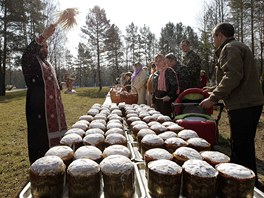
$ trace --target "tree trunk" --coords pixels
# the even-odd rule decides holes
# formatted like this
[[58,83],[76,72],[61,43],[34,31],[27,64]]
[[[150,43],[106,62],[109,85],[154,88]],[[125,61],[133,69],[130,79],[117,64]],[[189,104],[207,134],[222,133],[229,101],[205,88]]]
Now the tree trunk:
[[98,79],[99,93],[102,89],[102,85],[101,76],[100,61],[100,50],[99,41],[97,38],[97,73]]
[[251,14],[250,18],[251,28],[251,45],[253,57],[255,58],[255,52],[254,47],[255,49],[254,42],[254,4],[253,0],[251,0]]
[[7,47],[7,33],[6,35],[7,29],[7,23],[6,19],[7,13],[7,9],[5,5],[4,16],[3,18],[6,20],[4,20],[3,37],[4,40],[3,53],[2,68],[0,68],[0,96],[4,96],[5,94],[5,79],[6,67],[6,63]]

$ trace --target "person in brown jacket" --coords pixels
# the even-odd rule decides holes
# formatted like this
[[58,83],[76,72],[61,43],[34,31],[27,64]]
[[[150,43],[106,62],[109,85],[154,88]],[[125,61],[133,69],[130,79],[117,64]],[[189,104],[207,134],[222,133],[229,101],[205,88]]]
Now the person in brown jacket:
[[205,108],[209,108],[211,107],[220,100],[223,100],[228,113],[231,132],[230,136],[231,146],[231,162],[246,166],[255,172],[256,176],[256,186],[258,185],[255,152],[255,146],[254,142],[257,125],[258,124],[264,102],[264,98],[261,90],[258,71],[254,63],[254,59],[251,51],[248,46],[234,39],[234,27],[228,23],[220,23],[213,29],[212,34],[213,39],[216,50],[217,61],[216,70],[216,80],[217,82],[216,87],[212,88],[205,87],[203,90],[212,91],[211,95],[200,103],[201,107]]

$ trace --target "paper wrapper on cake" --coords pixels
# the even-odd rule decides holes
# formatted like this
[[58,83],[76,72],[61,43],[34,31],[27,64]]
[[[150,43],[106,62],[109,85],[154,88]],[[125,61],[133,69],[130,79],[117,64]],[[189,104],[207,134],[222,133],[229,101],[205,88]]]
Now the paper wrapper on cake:
[[134,180],[134,166],[131,160],[124,156],[120,155],[111,155],[102,160],[100,164],[101,170],[103,176],[104,188],[104,197],[107,198],[115,198],[119,197],[126,198],[132,198],[135,191]]
[[30,175],[31,189],[31,193],[33,197],[62,197],[63,193],[64,178],[65,174],[65,169],[66,167],[61,158],[57,156],[45,156],[41,158],[40,158],[33,163],[30,167]]
[[218,171],[211,166],[211,165],[206,162],[201,160],[193,159],[194,160],[189,160],[184,163],[182,167],[183,169],[183,179],[182,192],[183,196],[190,198],[215,198],[216,196],[216,185],[217,181]]
[[240,197],[253,197],[254,193],[255,175],[253,171],[241,165],[236,164],[232,163],[224,163],[216,165],[216,169],[217,169],[219,173],[219,177],[218,182],[219,182],[219,186],[218,190],[221,197],[237,198]]
[[148,186],[149,192],[153,197],[164,198],[172,198],[179,197],[180,191],[181,182],[182,168],[174,162],[164,159],[159,159],[161,160],[157,160],[149,162],[148,167]]
[[67,171],[69,197],[88,197],[99,198],[100,196],[100,168],[99,164],[98,164],[92,160],[88,159],[77,159],[70,164]]

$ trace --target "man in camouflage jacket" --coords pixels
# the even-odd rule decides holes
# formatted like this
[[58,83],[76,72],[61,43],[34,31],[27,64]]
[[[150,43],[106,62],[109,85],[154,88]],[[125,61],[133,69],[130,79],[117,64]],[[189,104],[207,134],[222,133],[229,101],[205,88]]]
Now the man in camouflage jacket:
[[190,87],[194,87],[196,88],[200,87],[200,76],[201,64],[201,60],[198,54],[197,54],[191,49],[191,45],[189,41],[187,40],[182,40],[180,46],[181,50],[185,53],[185,55],[182,61],[182,64],[187,66],[188,69],[190,74]]

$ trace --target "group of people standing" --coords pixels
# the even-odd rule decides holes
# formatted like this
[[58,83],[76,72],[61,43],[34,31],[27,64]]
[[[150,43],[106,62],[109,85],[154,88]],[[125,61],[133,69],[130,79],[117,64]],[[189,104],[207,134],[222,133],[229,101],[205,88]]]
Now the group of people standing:
[[[146,94],[149,98],[146,102],[165,115],[171,116],[172,111],[171,104],[177,98],[178,94],[188,88],[195,87],[199,87],[211,93],[209,97],[203,100],[199,105],[203,108],[210,108],[219,101],[222,100],[226,108],[230,124],[231,162],[239,164],[249,168],[254,171],[256,180],[255,185],[258,186],[258,181],[255,154],[255,143],[254,141],[258,124],[264,103],[264,97],[261,89],[258,71],[253,58],[250,48],[241,42],[235,40],[234,35],[234,27],[229,23],[220,23],[214,27],[212,31],[213,43],[216,49],[215,54],[217,58],[216,67],[216,85],[212,87],[207,87],[206,84],[207,79],[204,71],[201,71],[201,59],[194,51],[190,49],[191,44],[188,40],[184,40],[180,43],[180,47],[185,55],[181,63],[174,54],[169,54],[165,55],[161,54],[156,55],[154,62],[151,66],[155,65],[150,75],[147,80],[145,73],[141,75],[142,82],[136,81],[135,84],[140,86],[135,86],[136,89],[147,87]],[[138,92],[140,99],[137,103],[145,103],[143,99],[145,95],[144,91]],[[140,73],[137,66],[135,68],[134,77]],[[147,82],[147,86],[144,86],[145,82]],[[131,83],[133,88],[133,79]]]
[[171,103],[174,102],[177,97],[180,93],[186,89],[191,87],[198,88],[200,87],[200,82],[201,60],[199,56],[191,48],[191,44],[188,40],[184,40],[180,43],[180,47],[184,54],[183,60],[180,62],[174,54],[170,53],[166,55],[161,54],[157,54],[154,59],[154,60],[149,63],[148,67],[144,66],[140,63],[134,64],[134,73],[128,72],[123,74],[123,78],[124,80],[119,83],[124,87],[124,90],[127,90],[127,84],[130,82],[131,90],[137,92],[138,96],[138,104],[147,104],[154,107],[163,114],[172,117],[172,110]]

